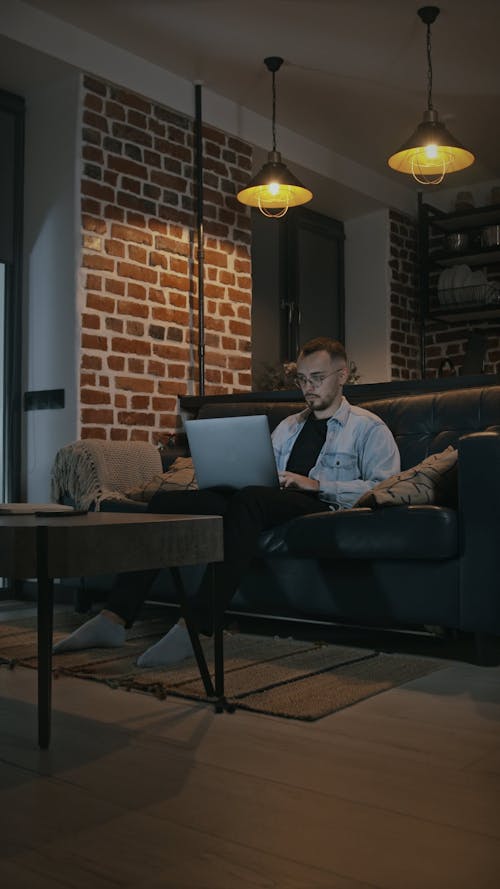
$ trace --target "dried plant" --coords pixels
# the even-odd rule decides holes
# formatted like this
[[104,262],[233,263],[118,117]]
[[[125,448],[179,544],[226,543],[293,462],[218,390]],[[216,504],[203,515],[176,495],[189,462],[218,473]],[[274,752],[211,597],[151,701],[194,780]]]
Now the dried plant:
[[286,362],[276,364],[262,363],[261,368],[255,378],[255,387],[257,391],[267,391],[288,390],[296,388],[294,377],[296,373],[296,362]]
[[[261,368],[255,378],[255,387],[256,391],[274,391],[295,389],[296,387],[294,380],[296,373],[296,362],[286,362],[273,364],[267,363],[262,363]],[[357,367],[354,361],[349,361],[349,375],[346,382],[351,385],[357,383],[360,378]]]
[[346,384],[356,384],[361,378],[359,373],[357,372],[358,370],[357,366],[355,362],[351,360],[349,363],[349,375],[346,381]]

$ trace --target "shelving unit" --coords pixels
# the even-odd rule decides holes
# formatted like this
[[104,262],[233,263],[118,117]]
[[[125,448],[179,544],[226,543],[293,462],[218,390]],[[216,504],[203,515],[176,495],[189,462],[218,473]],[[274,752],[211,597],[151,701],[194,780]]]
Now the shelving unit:
[[[490,321],[494,323],[500,319],[500,244],[486,247],[481,241],[481,232],[489,226],[500,225],[500,204],[491,205],[446,213],[423,201],[420,193],[418,211],[418,251],[420,278],[419,287],[421,312],[422,376],[425,376],[425,336],[427,323],[432,321],[446,324]],[[464,265],[476,270],[482,268],[485,272],[487,284],[457,286],[444,290],[438,288],[439,275],[446,269]],[[462,249],[452,249],[446,245],[446,237],[455,233],[466,233],[469,241]]]
[[464,251],[436,251],[431,254],[430,259],[437,265],[443,268],[454,266],[457,262],[466,264],[470,266],[476,266],[500,262],[500,247],[481,247],[479,253],[477,249]]

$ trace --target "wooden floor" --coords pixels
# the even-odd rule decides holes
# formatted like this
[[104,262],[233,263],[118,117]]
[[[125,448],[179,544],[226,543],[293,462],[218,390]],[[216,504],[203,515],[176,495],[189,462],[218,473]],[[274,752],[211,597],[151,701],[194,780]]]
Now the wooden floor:
[[245,712],[215,715],[210,707],[113,690],[99,684],[63,677],[54,682],[53,742],[50,751],[40,752],[36,745],[35,673],[25,668],[0,669],[0,887],[8,889],[255,889],[495,889],[500,886],[500,668],[451,663],[445,669],[309,725]]

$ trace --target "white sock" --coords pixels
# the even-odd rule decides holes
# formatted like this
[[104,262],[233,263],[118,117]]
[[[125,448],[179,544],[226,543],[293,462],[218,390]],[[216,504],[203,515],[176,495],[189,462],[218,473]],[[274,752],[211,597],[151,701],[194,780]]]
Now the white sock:
[[182,624],[178,623],[173,626],[166,635],[162,637],[159,641],[145,651],[137,660],[137,667],[169,666],[190,657],[194,654],[187,628]]
[[71,634],[54,645],[53,652],[57,654],[64,652],[81,650],[90,648],[111,647],[121,647],[125,642],[126,631],[124,626],[114,622],[102,614],[98,614],[78,628]]

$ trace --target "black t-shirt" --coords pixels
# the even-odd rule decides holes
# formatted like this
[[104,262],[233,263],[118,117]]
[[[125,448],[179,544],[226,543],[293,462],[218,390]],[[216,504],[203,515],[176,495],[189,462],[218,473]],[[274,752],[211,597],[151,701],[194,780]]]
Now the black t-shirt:
[[286,470],[292,472],[305,476],[307,476],[312,468],[315,464],[326,439],[327,427],[328,419],[317,419],[311,412],[305,423],[294,444],[286,466]]

